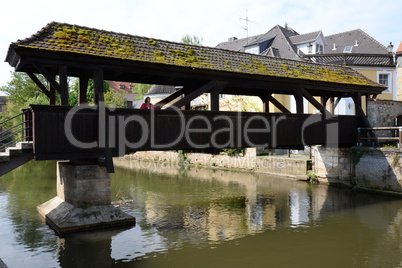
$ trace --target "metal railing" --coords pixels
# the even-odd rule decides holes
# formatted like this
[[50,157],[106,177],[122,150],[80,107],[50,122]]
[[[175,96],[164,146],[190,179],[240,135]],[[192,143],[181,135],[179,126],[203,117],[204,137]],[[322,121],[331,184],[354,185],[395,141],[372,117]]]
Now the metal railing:
[[[358,128],[358,146],[362,146],[363,145],[363,141],[373,142],[380,141],[390,141],[397,142],[397,146],[398,148],[402,148],[402,126],[399,126],[395,127],[383,127],[363,128]],[[386,130],[392,131],[393,136],[370,137],[364,137],[363,134],[365,132],[375,131],[388,131]]]
[[32,141],[32,114],[29,109],[25,109],[21,113],[11,117],[1,122],[0,123],[0,152],[5,150],[8,146],[9,147],[15,146],[16,143],[24,141],[27,142]]

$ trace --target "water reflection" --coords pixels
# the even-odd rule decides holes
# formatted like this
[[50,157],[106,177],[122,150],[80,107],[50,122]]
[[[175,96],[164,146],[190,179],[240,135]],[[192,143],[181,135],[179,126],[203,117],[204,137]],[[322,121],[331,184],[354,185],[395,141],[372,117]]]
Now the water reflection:
[[11,267],[67,267],[199,267],[207,265],[211,267],[259,267],[263,266],[282,267],[401,267],[402,237],[402,201],[393,198],[372,195],[321,185],[313,185],[284,178],[277,178],[261,174],[207,169],[195,167],[178,167],[165,164],[160,168],[145,168],[143,163],[125,160],[116,162],[116,171],[112,176],[112,201],[126,200],[121,205],[121,209],[137,218],[137,227],[90,231],[57,237],[38,217],[35,207],[55,195],[55,165],[51,162],[29,164],[0,180],[0,258]]

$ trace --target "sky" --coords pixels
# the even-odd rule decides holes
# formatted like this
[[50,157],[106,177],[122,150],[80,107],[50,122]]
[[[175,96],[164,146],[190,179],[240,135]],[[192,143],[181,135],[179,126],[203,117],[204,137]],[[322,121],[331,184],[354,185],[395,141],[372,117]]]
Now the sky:
[[0,86],[6,85],[11,79],[11,66],[4,61],[10,44],[20,39],[26,39],[52,21],[61,22],[122,33],[178,42],[187,34],[202,37],[202,45],[213,47],[231,37],[243,38],[267,32],[276,25],[287,25],[301,34],[322,30],[324,35],[329,35],[356,29],[361,29],[385,46],[392,42],[394,46],[394,53],[402,39],[402,17],[400,13],[402,9],[402,1],[385,2],[378,0],[303,0],[212,0],[194,1],[172,0],[73,0],[65,1],[35,0],[21,0],[17,1],[1,1],[0,6]]

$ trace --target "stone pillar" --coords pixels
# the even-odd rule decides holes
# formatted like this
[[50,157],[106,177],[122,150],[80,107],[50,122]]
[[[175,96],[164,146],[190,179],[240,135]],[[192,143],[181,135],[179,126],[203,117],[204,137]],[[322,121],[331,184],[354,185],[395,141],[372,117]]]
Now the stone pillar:
[[313,171],[317,176],[319,181],[323,182],[332,183],[339,183],[349,185],[352,173],[351,164],[350,149],[346,148],[328,148],[321,146],[312,146],[311,149],[312,157]]
[[135,224],[135,218],[114,207],[111,203],[110,176],[105,167],[102,167],[96,164],[81,164],[68,161],[59,161],[57,169],[57,196],[41,205],[37,207],[38,212],[53,229],[58,233],[62,233],[92,228],[101,228],[109,226],[128,224]]

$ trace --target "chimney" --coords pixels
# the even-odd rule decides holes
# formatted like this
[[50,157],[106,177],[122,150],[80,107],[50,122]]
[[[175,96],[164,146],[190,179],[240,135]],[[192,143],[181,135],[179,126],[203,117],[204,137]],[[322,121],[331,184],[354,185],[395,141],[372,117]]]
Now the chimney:
[[236,37],[231,37],[227,39],[229,40],[227,41],[234,41],[239,39]]

